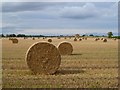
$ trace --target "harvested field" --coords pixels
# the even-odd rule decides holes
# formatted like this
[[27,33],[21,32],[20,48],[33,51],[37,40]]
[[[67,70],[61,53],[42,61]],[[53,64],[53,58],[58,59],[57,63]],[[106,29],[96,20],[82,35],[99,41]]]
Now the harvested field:
[[[102,40],[95,42],[95,38],[87,38],[87,40],[83,40],[82,42],[75,42],[73,39],[75,38],[70,39],[66,39],[66,41],[68,41],[72,44],[74,49],[72,55],[68,55],[64,56],[61,57],[61,62],[60,67],[56,73],[52,75],[36,75],[32,73],[29,69],[25,60],[25,54],[29,47],[36,42],[41,41],[47,41],[47,39],[40,38],[38,39],[33,40],[30,38],[26,39],[22,38],[16,38],[20,41],[19,42],[18,44],[12,44],[10,40],[7,38],[8,39],[3,38],[2,41],[2,69],[3,67],[2,77],[3,85],[2,83],[3,88],[21,88],[19,87],[26,88],[75,88],[107,88],[109,87],[114,88],[118,87],[118,40],[107,39],[108,42],[104,43],[103,42]],[[51,43],[57,46],[60,42],[64,41],[64,38],[59,39],[57,38],[52,38],[53,42]]]

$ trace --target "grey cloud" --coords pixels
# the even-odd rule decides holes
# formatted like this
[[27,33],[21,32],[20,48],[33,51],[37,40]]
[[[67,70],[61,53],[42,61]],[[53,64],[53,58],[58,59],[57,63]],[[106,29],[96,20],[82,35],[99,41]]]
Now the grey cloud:
[[[69,6],[69,3],[61,2],[5,2],[3,3],[2,4],[2,11],[5,12],[14,12],[29,11],[34,11],[45,10],[43,9],[54,7],[54,8],[63,7],[63,6],[68,4]],[[77,4],[76,2],[75,4]]]
[[14,12],[27,11],[34,11],[44,9],[49,6],[53,4],[54,3],[49,4],[51,3],[47,3],[41,2],[42,3],[36,2],[5,2],[7,3],[3,3],[2,6],[2,11],[5,12]]
[[89,3],[85,4],[84,6],[80,7],[81,6],[77,7],[79,6],[75,7],[67,7],[63,8],[63,10],[61,12],[61,17],[67,18],[80,19],[85,19],[98,16],[99,14],[99,13],[94,5],[95,4]]

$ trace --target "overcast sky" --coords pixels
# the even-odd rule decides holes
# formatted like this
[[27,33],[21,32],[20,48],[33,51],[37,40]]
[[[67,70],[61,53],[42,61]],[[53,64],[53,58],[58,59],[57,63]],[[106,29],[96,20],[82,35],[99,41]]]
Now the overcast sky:
[[19,33],[26,34],[42,34],[47,35],[66,34],[73,34],[80,33],[78,34],[95,33],[99,33],[97,34],[103,33],[101,34],[111,31],[114,33],[117,33],[118,29],[118,3],[112,2],[67,2],[15,2],[5,2],[3,3],[2,4],[2,27],[1,25],[3,34],[8,34],[12,33],[19,34]]

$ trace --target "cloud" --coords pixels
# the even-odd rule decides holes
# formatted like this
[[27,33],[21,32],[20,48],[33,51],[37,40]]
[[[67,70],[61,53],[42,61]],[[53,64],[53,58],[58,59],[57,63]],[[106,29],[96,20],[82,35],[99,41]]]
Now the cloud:
[[99,16],[98,12],[94,4],[92,3],[86,3],[86,4],[81,7],[82,6],[79,6],[75,7],[77,6],[69,7],[64,7],[62,11],[61,12],[61,17],[66,18],[79,19],[83,19],[95,17]]
[[[9,2],[4,2],[2,6],[2,12],[15,12],[28,11],[36,11],[47,8],[47,6],[51,6],[50,5],[49,3],[43,3],[45,2],[41,3],[43,2],[39,3],[40,2],[36,3],[38,2],[11,2],[13,3]],[[51,2],[51,4],[52,4],[52,3]]]
[[28,11],[39,11],[51,8],[53,7],[55,9],[54,7],[59,8],[57,7],[62,7],[67,4],[69,3],[63,2],[3,2],[2,5],[2,12],[21,12],[25,11],[23,12]]
[[[118,7],[113,3],[81,3],[76,2],[78,3],[71,2],[73,3],[68,2],[70,3],[63,2],[65,3],[61,3],[51,2],[53,3],[47,2],[36,2],[31,3],[29,2],[21,2],[17,3],[14,2],[10,3],[4,3],[3,7],[3,23],[5,23],[4,25],[3,32],[5,33],[9,33],[13,32],[18,33],[22,32],[31,33],[31,35],[34,31],[34,34],[41,33],[45,31],[41,29],[50,29],[50,30],[46,30],[46,33],[59,33],[62,31],[57,29],[66,29],[70,30],[73,29],[72,31],[66,31],[66,33],[74,33],[74,29],[77,29],[76,32],[85,32],[84,30],[86,30],[86,32],[94,30],[94,31],[99,32],[99,30],[105,29],[101,32],[105,32],[105,30],[113,29],[113,30],[117,31],[117,11],[118,10],[114,9]],[[29,30],[32,30],[32,32],[29,32]],[[51,30],[53,29],[55,29],[56,30]]]
[[119,0],[4,0],[4,2],[119,2]]

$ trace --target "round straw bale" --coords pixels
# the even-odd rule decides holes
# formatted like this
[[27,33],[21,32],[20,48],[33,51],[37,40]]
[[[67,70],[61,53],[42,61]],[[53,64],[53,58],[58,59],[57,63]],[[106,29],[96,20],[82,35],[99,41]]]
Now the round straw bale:
[[87,40],[87,37],[85,37],[85,40]]
[[35,40],[34,36],[32,39]]
[[81,37],[79,40],[80,41],[82,41]]
[[104,39],[103,42],[107,42],[107,39]]
[[74,41],[77,41],[76,37],[75,39],[74,37]]
[[99,40],[100,40],[100,38],[96,38]]
[[103,40],[103,38],[100,39]]
[[12,43],[17,44],[18,43],[18,39],[15,38],[10,40],[12,40]]
[[48,42],[52,42],[52,39],[48,39]]
[[28,50],[26,54],[26,58],[27,64],[29,68],[33,73],[38,74],[54,74],[56,72],[60,65],[61,61],[61,57],[60,53],[56,47],[54,45],[47,42],[38,42],[34,44],[28,49]]
[[95,41],[98,41],[98,38],[96,38]]
[[59,50],[61,55],[68,55],[72,54],[73,50],[73,45],[72,47],[71,43],[64,41],[65,42],[61,42],[58,46],[58,50]]

